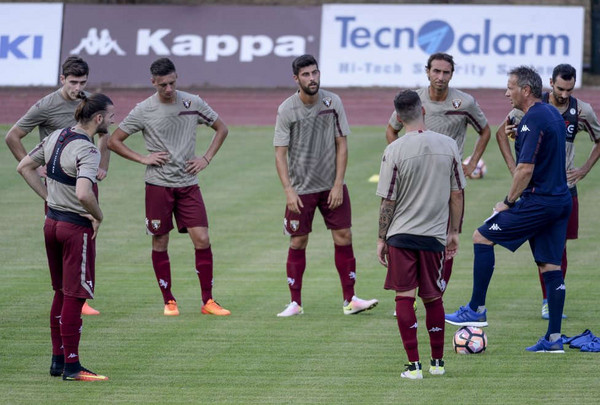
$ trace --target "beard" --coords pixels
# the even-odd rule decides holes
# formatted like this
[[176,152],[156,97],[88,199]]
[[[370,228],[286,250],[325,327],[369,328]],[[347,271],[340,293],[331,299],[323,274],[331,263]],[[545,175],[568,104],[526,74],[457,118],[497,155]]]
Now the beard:
[[[300,86],[303,92],[307,94],[308,95],[312,96],[318,93],[320,87],[320,83],[316,82],[313,82],[309,83],[309,86]],[[310,88],[310,85],[316,85],[316,87],[314,90]]]

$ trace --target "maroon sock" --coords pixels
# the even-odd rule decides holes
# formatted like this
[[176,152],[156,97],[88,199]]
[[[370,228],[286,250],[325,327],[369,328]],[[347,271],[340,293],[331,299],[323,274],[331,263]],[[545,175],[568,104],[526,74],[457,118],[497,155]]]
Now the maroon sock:
[[157,280],[159,285],[160,290],[163,296],[164,301],[165,305],[168,301],[175,299],[171,292],[171,272],[169,256],[167,251],[158,251],[152,250],[152,261],[155,274]]
[[50,319],[50,327],[52,347],[52,355],[64,355],[62,340],[60,330],[60,323],[61,315],[63,304],[64,296],[62,291],[55,291],[53,301],[51,306]]
[[415,298],[411,297],[396,296],[396,313],[397,321],[401,337],[405,350],[407,353],[409,362],[414,362],[419,361],[417,334],[417,320],[414,307]]
[[443,268],[443,278],[445,282],[446,287],[446,289],[448,284],[452,273],[453,263],[453,258],[444,261]]
[[213,275],[213,257],[210,245],[207,249],[195,249],[195,260],[196,270],[200,283],[202,294],[202,301],[206,304],[212,297]]
[[304,273],[306,266],[306,262],[305,249],[295,249],[289,248],[288,253],[288,257],[286,265],[287,279],[291,295],[291,301],[294,301],[301,306],[301,293],[303,273]]
[[60,330],[62,340],[64,348],[65,363],[73,363],[79,361],[78,350],[82,324],[81,313],[81,309],[85,301],[85,299],[68,296],[64,296],[63,306],[62,306]]
[[432,359],[442,359],[444,352],[445,315],[443,303],[442,299],[440,298],[424,304],[426,313],[426,326],[429,334]]
[[334,245],[335,250],[334,259],[336,268],[338,272],[342,287],[344,300],[350,302],[354,294],[354,289],[356,274],[356,261],[353,252],[352,244],[344,246]]

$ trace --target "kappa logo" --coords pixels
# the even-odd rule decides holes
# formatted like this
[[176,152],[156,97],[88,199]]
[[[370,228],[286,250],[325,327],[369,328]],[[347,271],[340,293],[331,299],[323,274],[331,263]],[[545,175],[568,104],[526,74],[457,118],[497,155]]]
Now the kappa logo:
[[531,130],[526,126],[528,125],[523,125],[521,128],[521,132],[526,132]]
[[351,273],[350,271],[349,277],[350,279],[355,280],[356,280],[356,274],[353,270]]
[[98,32],[98,28],[93,27],[88,30],[87,37],[82,38],[78,46],[70,51],[70,54],[80,54],[83,50],[90,55],[98,55],[103,56],[113,52],[119,56],[125,56],[126,54],[117,43],[117,41],[112,39],[108,29],[103,29]]
[[165,289],[169,288],[168,287],[168,282],[164,281],[166,280],[160,279],[159,280],[159,286]]
[[74,358],[78,357],[78,355],[74,353],[70,353],[67,357],[68,358]]
[[430,332],[439,332],[443,331],[443,329],[439,327],[434,327],[428,330]]
[[566,292],[566,286],[563,284],[562,284],[556,288],[556,291],[561,290],[565,290]]
[[493,223],[489,228],[489,230],[496,231],[500,231],[502,230],[497,223]]
[[323,104],[327,107],[330,107],[332,103],[332,101],[331,97],[326,97],[322,99]]
[[460,99],[453,99],[452,102],[453,107],[456,109],[460,108],[460,107],[462,104],[462,100]]
[[288,277],[287,280],[288,285],[293,286],[295,284],[295,280],[294,278]]
[[184,107],[187,109],[189,109],[191,105],[191,100],[184,99],[183,102]]
[[86,282],[90,287],[91,289],[95,288],[93,286],[93,282],[90,280],[86,280]]
[[417,329],[418,327],[418,322],[416,322],[411,326],[409,327],[412,329]]

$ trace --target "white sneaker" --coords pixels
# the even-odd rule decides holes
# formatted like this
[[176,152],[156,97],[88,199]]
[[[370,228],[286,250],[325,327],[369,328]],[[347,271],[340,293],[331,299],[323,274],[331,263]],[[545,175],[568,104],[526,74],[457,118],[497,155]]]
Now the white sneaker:
[[277,317],[288,317],[296,315],[300,315],[303,314],[303,308],[300,306],[294,301],[292,301],[286,306],[285,310],[277,314]]
[[413,380],[423,379],[421,363],[419,362],[415,362],[411,363],[405,364],[405,371],[401,373],[401,377]]
[[345,315],[356,314],[374,308],[378,303],[378,299],[364,300],[359,298],[355,296],[353,296],[350,302],[345,301],[343,307],[343,311]]

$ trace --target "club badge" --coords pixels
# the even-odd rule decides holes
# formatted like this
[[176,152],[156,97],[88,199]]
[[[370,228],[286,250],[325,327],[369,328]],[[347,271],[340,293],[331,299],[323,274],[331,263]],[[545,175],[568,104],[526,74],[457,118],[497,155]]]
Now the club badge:
[[293,232],[296,232],[299,228],[299,220],[291,220],[290,223],[290,227]]
[[184,99],[183,102],[184,107],[187,109],[189,109],[191,105],[191,100]]
[[453,99],[452,102],[453,107],[456,109],[457,109],[461,106],[462,102],[462,100],[460,99]]
[[151,220],[150,222],[153,230],[158,230],[161,224],[161,220]]
[[327,107],[330,107],[332,103],[332,101],[331,97],[324,97],[322,100],[323,104]]

